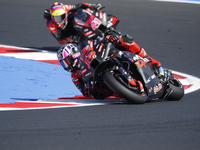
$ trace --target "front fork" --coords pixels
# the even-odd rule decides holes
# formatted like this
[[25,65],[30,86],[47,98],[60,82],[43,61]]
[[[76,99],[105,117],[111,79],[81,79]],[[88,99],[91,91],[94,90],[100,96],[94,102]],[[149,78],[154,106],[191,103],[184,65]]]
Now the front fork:
[[162,68],[163,74],[163,75],[158,76],[161,82],[164,86],[165,88],[165,92],[162,97],[159,98],[161,99],[167,99],[168,97],[173,91],[170,87],[170,78],[172,75],[172,71],[171,70]]

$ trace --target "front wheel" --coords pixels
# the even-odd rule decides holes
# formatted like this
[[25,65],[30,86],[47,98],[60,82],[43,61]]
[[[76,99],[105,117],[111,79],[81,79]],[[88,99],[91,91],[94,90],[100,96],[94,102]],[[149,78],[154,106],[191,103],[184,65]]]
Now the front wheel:
[[137,93],[134,92],[126,87],[122,84],[113,76],[111,72],[105,72],[103,76],[104,81],[105,83],[114,93],[128,101],[129,103],[136,104],[142,104],[146,102],[147,100],[147,94],[146,96],[145,92],[141,94]]
[[171,76],[170,79],[170,84],[171,92],[167,98],[167,100],[173,101],[177,101],[181,99],[182,99],[182,98],[184,95],[184,89],[182,85],[178,79],[173,76]]

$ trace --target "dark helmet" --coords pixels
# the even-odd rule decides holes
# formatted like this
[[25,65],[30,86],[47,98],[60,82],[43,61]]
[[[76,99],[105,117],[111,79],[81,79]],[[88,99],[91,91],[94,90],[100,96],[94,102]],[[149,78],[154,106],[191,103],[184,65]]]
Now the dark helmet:
[[72,72],[79,68],[78,67],[80,57],[80,53],[77,48],[76,44],[67,44],[65,45],[59,49],[58,53],[57,51],[57,56],[60,64],[61,64],[64,69],[70,72]]

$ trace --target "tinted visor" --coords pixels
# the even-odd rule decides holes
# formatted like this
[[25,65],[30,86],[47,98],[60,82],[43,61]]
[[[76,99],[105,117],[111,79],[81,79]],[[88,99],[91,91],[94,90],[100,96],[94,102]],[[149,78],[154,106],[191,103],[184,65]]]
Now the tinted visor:
[[66,17],[66,14],[64,14],[60,16],[54,16],[54,21],[59,24],[60,23],[62,23]]

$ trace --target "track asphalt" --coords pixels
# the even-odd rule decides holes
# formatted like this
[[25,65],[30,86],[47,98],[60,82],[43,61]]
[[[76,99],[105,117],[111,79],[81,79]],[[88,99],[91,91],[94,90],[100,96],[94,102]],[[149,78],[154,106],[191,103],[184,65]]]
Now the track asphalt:
[[[200,139],[200,104],[199,99],[200,93],[199,90],[186,95],[181,101],[177,102],[159,101],[161,102],[150,102],[143,105],[132,105],[122,104],[99,106],[42,110],[8,111],[0,112],[0,149],[89,149],[160,149],[164,150],[173,149],[191,149],[196,150],[200,148],[200,144],[198,139]],[[122,33],[129,33],[141,47],[144,47],[149,55],[162,62],[163,66],[174,70],[192,75],[199,78],[200,72],[198,65],[200,61],[199,54],[200,24],[199,9],[200,5],[186,3],[173,3],[153,1],[141,0],[108,1],[102,0],[101,3],[106,6],[106,11],[117,16],[121,21],[118,28]],[[76,89],[72,90],[75,93],[68,92],[65,90],[69,76],[60,66],[45,63],[0,56],[1,70],[1,84],[0,88],[1,92],[0,100],[3,100],[6,92],[10,92],[11,97],[25,97],[34,99],[35,97],[30,97],[34,91],[39,98],[55,98],[65,96],[68,94],[76,95]],[[54,1],[41,1],[37,0],[28,2],[23,0],[16,1],[12,0],[9,1],[3,0],[0,3],[1,22],[0,35],[0,44],[56,51],[60,46],[48,31],[44,22],[43,15],[43,11],[51,5]],[[81,1],[73,1],[69,0],[68,3],[72,5]],[[86,2],[97,3],[97,0]]]

